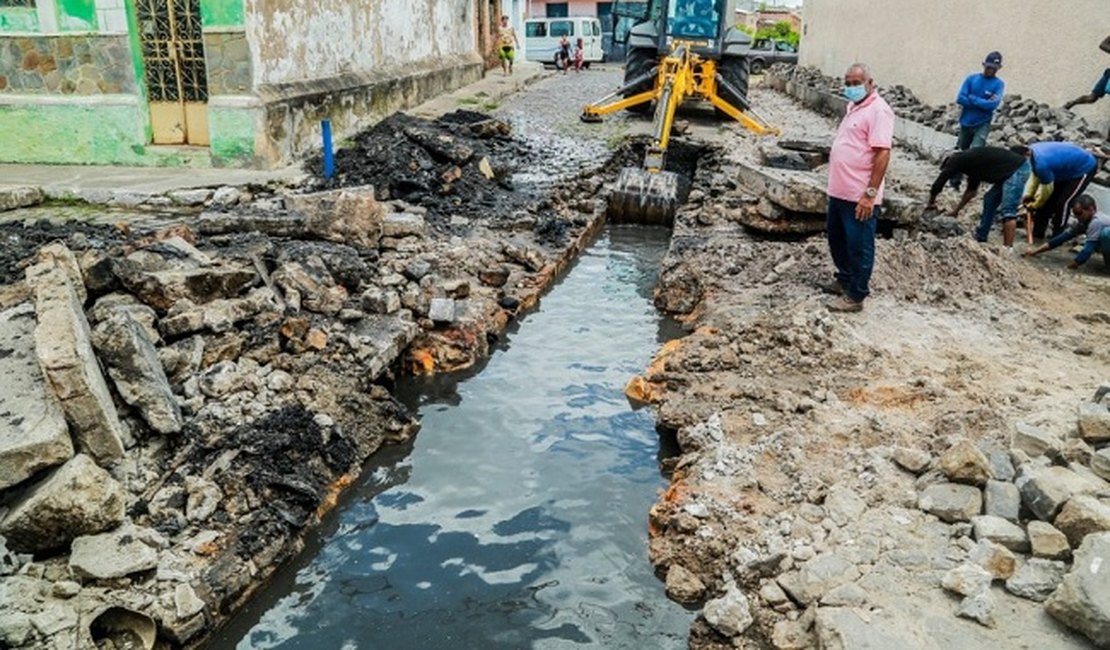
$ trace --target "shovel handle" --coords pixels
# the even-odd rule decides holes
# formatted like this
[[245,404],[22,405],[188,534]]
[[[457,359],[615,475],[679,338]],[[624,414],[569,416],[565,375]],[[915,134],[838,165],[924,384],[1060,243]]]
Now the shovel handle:
[[1032,245],[1034,240],[1033,233],[1033,216],[1032,211],[1027,209],[1025,212],[1026,238],[1028,244]]

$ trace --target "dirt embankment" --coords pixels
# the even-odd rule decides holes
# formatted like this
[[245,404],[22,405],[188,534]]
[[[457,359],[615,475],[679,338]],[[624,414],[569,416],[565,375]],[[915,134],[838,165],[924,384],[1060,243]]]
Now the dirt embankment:
[[[1085,510],[1067,515],[1040,507],[1047,474],[1072,482],[1069,495],[1094,495],[1069,507],[1105,511],[1109,492],[1106,440],[1095,429],[1110,422],[1105,406],[1091,404],[1077,423],[1077,409],[1107,377],[1110,355],[1100,342],[1110,333],[1107,278],[1091,271],[1079,275],[1045,268],[946,228],[899,229],[879,243],[871,296],[862,314],[830,315],[817,283],[832,277],[824,238],[770,239],[755,236],[737,222],[744,191],[731,188],[735,161],[752,161],[755,150],[742,142],[703,159],[690,204],[680,213],[656,295],[657,306],[680,316],[692,333],[665,349],[631,390],[659,405],[660,426],[676,431],[682,454],[671,461],[673,485],[652,510],[650,554],[675,599],[706,604],[689,637],[694,648],[917,647],[1087,647],[1107,607],[1074,595],[1086,565],[1108,546],[1096,534],[1110,523]],[[755,98],[762,111],[815,137],[832,125],[826,119],[806,114],[783,97],[764,92]],[[901,192],[921,198],[926,190],[930,168],[898,152],[892,169]],[[1066,550],[1045,550],[1042,533],[1054,517]],[[1047,442],[1035,446],[1019,433],[1033,427]],[[939,495],[963,497],[965,503],[940,505]],[[985,581],[972,587],[960,580],[985,573]],[[1075,518],[1105,522],[1075,529]]]

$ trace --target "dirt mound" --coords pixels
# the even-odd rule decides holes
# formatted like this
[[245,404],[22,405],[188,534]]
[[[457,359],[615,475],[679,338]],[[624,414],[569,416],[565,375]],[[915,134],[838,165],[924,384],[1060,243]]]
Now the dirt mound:
[[370,184],[375,187],[376,198],[380,200],[398,199],[427,208],[431,216],[485,217],[493,213],[509,213],[530,203],[535,198],[515,190],[509,178],[513,169],[532,154],[527,145],[511,137],[509,124],[477,112],[460,110],[430,121],[398,112],[355,136],[350,146],[340,149],[336,154],[336,174],[331,180],[318,176],[322,167],[319,157],[308,160],[305,168],[317,176],[313,185],[321,189]]
[[880,240],[877,245],[877,258],[872,283],[873,291],[896,295],[901,299],[918,302],[935,302],[968,298],[1013,290],[1023,286],[1019,276],[1019,269],[1008,250],[979,244],[968,238],[945,238],[923,235],[912,239],[900,241]]

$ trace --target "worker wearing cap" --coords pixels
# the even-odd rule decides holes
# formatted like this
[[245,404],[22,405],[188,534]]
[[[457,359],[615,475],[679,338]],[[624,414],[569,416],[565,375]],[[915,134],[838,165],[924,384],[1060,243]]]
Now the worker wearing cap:
[[1043,239],[1051,222],[1053,236],[1060,233],[1067,220],[1067,214],[1076,198],[1084,192],[1098,168],[1098,161],[1092,153],[1077,145],[1065,142],[1039,142],[1029,146],[1032,171],[1025,189],[1022,204],[1033,213],[1033,237]]
[[[1002,55],[996,51],[992,51],[984,58],[982,72],[969,75],[964,81],[957,96],[957,102],[962,108],[960,118],[956,149],[961,151],[985,146],[989,135],[994,112],[1001,103],[1004,92],[1004,82],[996,75],[1002,64]],[[956,175],[951,180],[951,187],[958,189],[962,179],[962,175]]]

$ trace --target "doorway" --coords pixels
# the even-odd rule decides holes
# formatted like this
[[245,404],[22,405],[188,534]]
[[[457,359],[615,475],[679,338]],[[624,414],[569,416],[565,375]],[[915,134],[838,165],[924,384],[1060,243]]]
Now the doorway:
[[203,39],[198,0],[136,0],[136,15],[143,60],[154,144],[185,144],[207,146],[209,142],[207,115],[208,94]]

